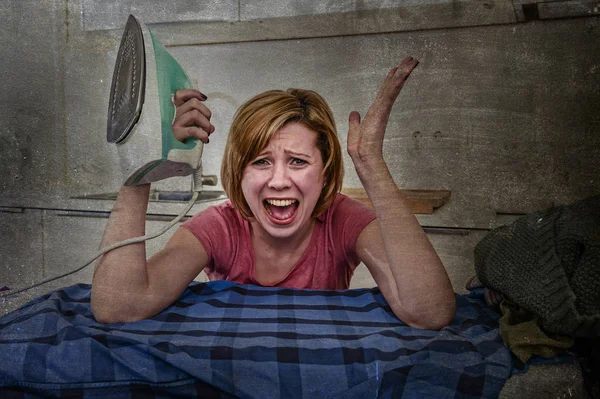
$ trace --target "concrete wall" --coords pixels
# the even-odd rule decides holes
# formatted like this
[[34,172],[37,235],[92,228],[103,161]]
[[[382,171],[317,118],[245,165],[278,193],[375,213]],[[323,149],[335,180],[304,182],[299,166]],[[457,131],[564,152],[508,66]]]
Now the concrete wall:
[[[403,188],[452,190],[452,200],[430,216],[418,216],[447,267],[456,291],[462,293],[465,280],[473,273],[472,249],[487,230],[533,210],[582,198],[600,191],[600,84],[600,20],[589,2],[539,2],[538,20],[526,22],[521,1],[412,1],[399,3],[387,1],[327,2],[309,7],[298,2],[254,1],[176,1],[168,3],[129,0],[98,2],[83,0],[5,0],[0,18],[0,76],[2,80],[0,124],[0,287],[27,284],[68,271],[79,265],[98,245],[112,201],[73,199],[84,194],[116,192],[125,177],[115,148],[105,142],[106,113],[112,72],[123,26],[129,11],[142,18],[208,96],[217,130],[203,156],[205,174],[218,174],[226,133],[235,109],[250,96],[271,88],[303,87],[320,91],[333,107],[343,146],[351,109],[365,113],[387,71],[408,54],[421,60],[393,111],[387,133],[385,154],[395,180]],[[91,282],[91,268],[30,292],[30,297],[73,282]],[[149,211],[156,218],[169,218],[181,211],[183,204],[151,203]],[[346,187],[361,187],[349,158],[345,157]],[[163,189],[188,189],[189,179],[174,179],[156,186]],[[352,286],[373,284],[362,268]],[[165,244],[167,235],[149,246],[151,252]],[[25,297],[4,305],[6,312],[24,301]],[[165,222],[151,220],[149,231]],[[210,203],[197,204],[192,212],[200,211]]]

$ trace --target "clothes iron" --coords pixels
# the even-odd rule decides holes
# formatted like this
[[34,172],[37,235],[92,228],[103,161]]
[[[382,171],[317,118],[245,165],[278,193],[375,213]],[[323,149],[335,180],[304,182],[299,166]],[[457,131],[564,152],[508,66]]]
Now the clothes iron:
[[172,98],[176,91],[185,88],[192,88],[191,82],[183,69],[145,25],[130,15],[125,26],[114,69],[110,94],[107,123],[107,142],[116,144],[122,170],[127,177],[124,185],[137,185],[150,183],[176,176],[186,176],[200,171],[203,143],[195,139],[189,139],[182,143],[173,136],[172,125],[175,114],[175,108]]

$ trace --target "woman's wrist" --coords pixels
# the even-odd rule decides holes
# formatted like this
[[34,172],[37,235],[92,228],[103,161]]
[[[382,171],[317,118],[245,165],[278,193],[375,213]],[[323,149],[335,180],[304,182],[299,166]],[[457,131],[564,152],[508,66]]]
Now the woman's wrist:
[[355,169],[360,180],[366,190],[368,190],[369,186],[375,187],[393,180],[387,165],[383,159],[377,159],[366,162],[355,163]]
[[128,210],[131,208],[137,209],[144,208],[144,214],[148,204],[151,184],[142,184],[144,185],[126,186],[122,186],[119,192],[117,199],[113,208],[113,212],[123,210],[121,209]]

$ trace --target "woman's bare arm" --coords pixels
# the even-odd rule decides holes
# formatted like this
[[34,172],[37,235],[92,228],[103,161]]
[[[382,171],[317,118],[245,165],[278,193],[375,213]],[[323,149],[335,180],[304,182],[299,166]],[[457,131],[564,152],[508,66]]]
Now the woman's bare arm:
[[[197,239],[187,229],[179,228],[162,251],[146,261],[145,242],[128,245],[112,250],[103,256],[96,265],[92,286],[91,305],[94,316],[98,321],[106,323],[129,322],[148,318],[160,312],[174,302],[183,292],[189,284],[203,269],[209,260],[206,252]],[[133,187],[123,187],[107,224],[101,247],[105,247],[119,241],[145,235],[145,211],[147,206],[149,185]]]
[[438,329],[448,324],[454,316],[456,306],[454,293],[447,274],[438,256],[394,181],[383,158],[383,140],[388,119],[393,105],[409,75],[419,62],[409,56],[388,74],[362,123],[358,112],[352,112],[349,119],[348,150],[360,179],[374,207],[377,218],[365,228],[358,238],[356,249],[361,261],[366,264],[396,316],[411,326],[430,329]]
[[[113,250],[102,256],[96,265],[93,278],[91,304],[94,315],[100,322],[127,322],[147,318],[159,312],[171,304],[178,298],[188,285],[203,269],[208,261],[207,253],[197,239],[187,229],[179,229],[170,240],[164,249],[150,259],[146,259],[145,242],[127,245]],[[150,189],[148,185],[122,187],[107,224],[101,244],[101,248],[126,239],[145,235],[145,221]],[[189,137],[194,137],[206,142],[215,128],[210,123],[210,112],[202,102],[207,98],[196,90],[183,90],[176,93],[174,100],[177,110],[173,126],[173,133],[178,140],[182,141]]]

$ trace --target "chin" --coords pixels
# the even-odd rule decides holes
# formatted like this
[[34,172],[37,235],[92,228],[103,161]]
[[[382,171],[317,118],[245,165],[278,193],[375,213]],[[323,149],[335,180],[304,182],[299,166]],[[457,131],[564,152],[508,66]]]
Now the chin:
[[297,231],[297,229],[293,228],[293,227],[281,228],[273,228],[272,226],[268,226],[266,229],[265,226],[261,226],[271,237],[276,238],[280,238],[282,239],[292,237]]

